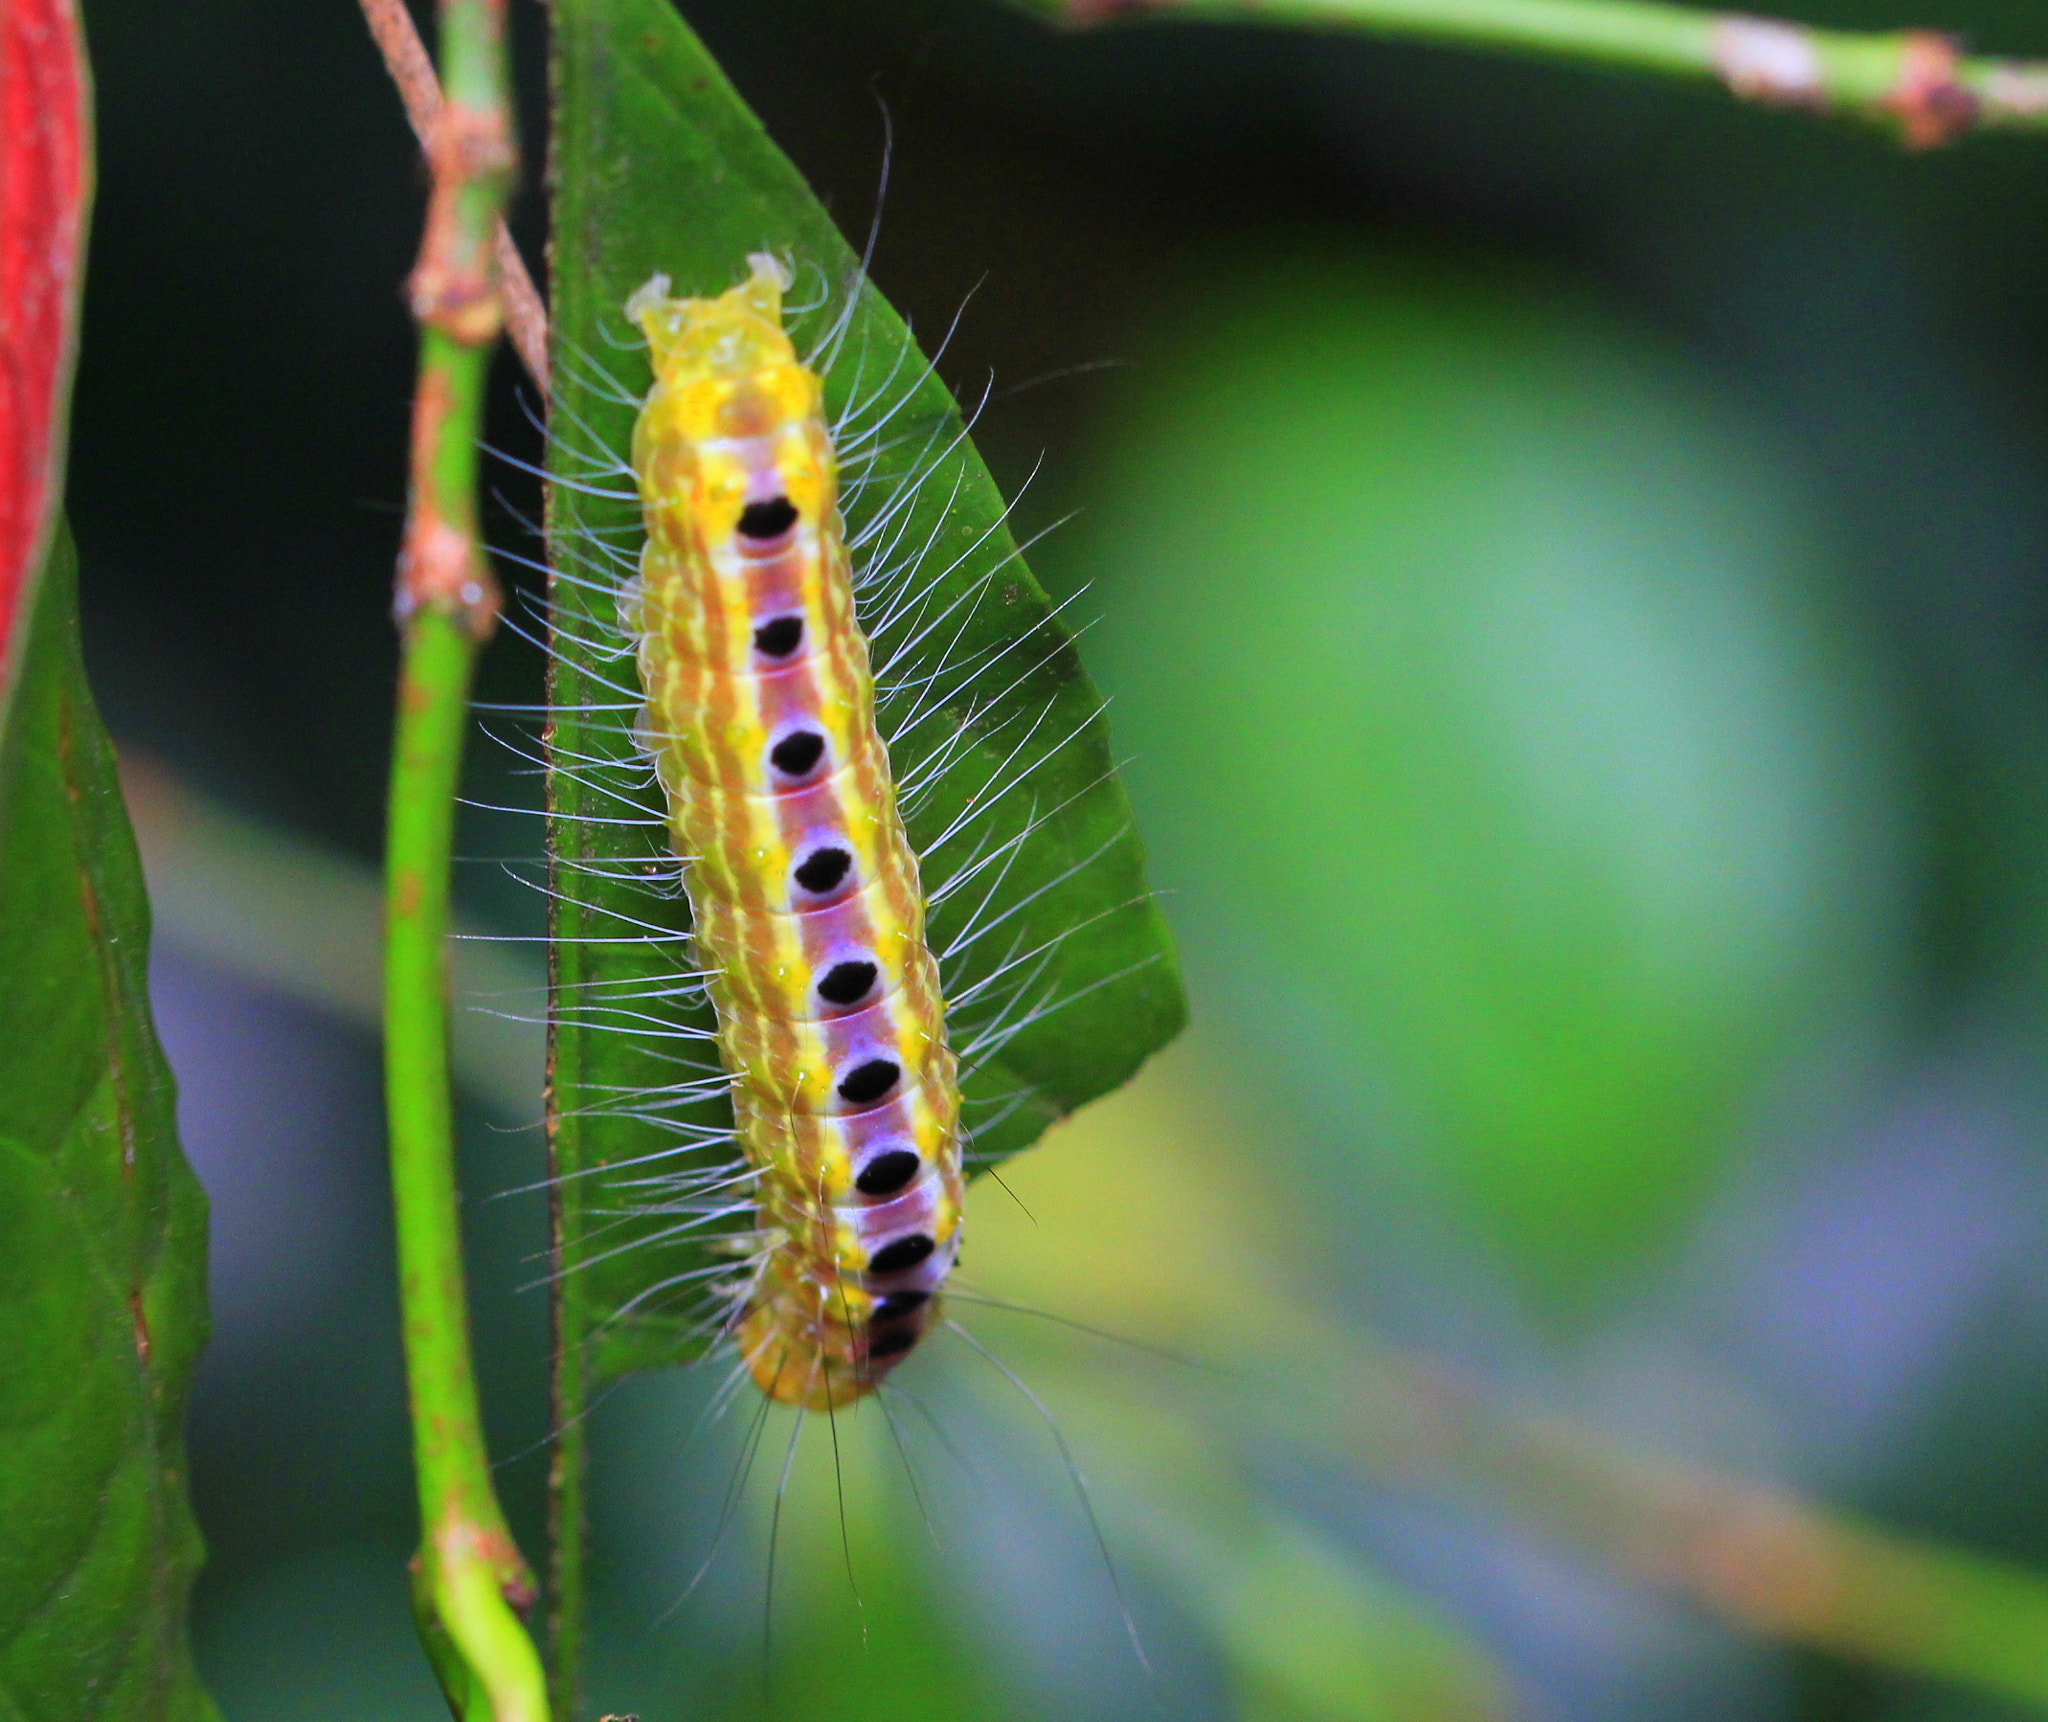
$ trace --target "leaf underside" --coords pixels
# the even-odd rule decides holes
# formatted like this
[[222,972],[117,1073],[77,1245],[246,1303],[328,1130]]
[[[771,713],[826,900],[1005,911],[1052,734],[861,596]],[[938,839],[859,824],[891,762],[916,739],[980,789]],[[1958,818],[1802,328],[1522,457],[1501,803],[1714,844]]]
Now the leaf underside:
[[202,1551],[185,1492],[183,1408],[205,1327],[205,1204],[174,1137],[173,1084],[151,1024],[146,995],[148,910],[110,746],[84,680],[77,630],[74,551],[60,533],[35,598],[0,766],[0,1160],[0,1610],[0,1718],[62,1722],[81,1716],[173,1722],[215,1714],[196,1681],[187,1644],[185,1604]]
[[[1017,553],[1002,498],[964,432],[958,407],[810,191],[665,0],[556,0],[555,68],[550,535],[555,568],[548,791],[555,995],[550,1091],[562,1340],[588,1336],[593,1379],[693,1357],[706,1340],[692,1274],[718,1259],[675,1215],[649,1214],[646,1186],[678,1139],[638,1105],[711,1057],[707,1044],[619,1028],[628,1010],[708,1030],[709,1007],[625,1000],[689,968],[686,902],[655,887],[644,866],[663,850],[658,795],[629,740],[637,674],[621,643],[602,544],[637,551],[639,507],[615,470],[649,374],[620,310],[628,294],[659,271],[683,294],[720,293],[745,275],[747,253],[769,249],[796,268],[789,321],[799,350],[826,352],[826,398],[854,477],[844,496],[850,537],[879,525],[861,565],[865,626],[890,613],[890,576],[912,601],[874,641],[898,782],[917,784],[936,755],[942,766],[904,807],[928,892],[982,863],[932,917],[934,948],[985,929],[945,970],[949,994],[974,1000],[948,1024],[960,1048],[998,1016],[1038,1015],[966,1081],[971,1164],[984,1167],[1030,1145],[1055,1119],[1121,1083],[1184,1022],[1178,976],[1091,686],[1049,602]],[[714,1128],[731,1116],[722,1094],[687,1116]]]

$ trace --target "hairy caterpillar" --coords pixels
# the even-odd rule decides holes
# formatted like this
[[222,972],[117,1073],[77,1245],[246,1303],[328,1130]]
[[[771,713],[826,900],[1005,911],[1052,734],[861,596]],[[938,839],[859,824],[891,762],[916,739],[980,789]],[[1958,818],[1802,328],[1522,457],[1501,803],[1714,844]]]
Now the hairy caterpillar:
[[[825,1411],[865,1396],[939,1322],[935,1301],[957,1255],[965,1165],[1022,1147],[1055,1118],[1122,1079],[1180,1021],[1179,993],[1100,724],[1100,704],[1019,554],[954,402],[858,272],[843,307],[821,319],[822,301],[786,312],[792,326],[812,317],[808,363],[784,327],[787,272],[770,253],[752,253],[741,283],[700,297],[670,297],[665,273],[613,301],[596,340],[651,360],[648,387],[620,379],[583,344],[559,351],[551,415],[550,770],[554,824],[554,1119],[560,1308],[588,1345],[595,1380],[724,1347],[770,1400]],[[639,340],[616,334],[621,305]]]
[[[626,301],[656,274],[673,277],[684,297],[723,298],[763,251],[788,261],[801,285],[780,307],[791,345],[818,383],[817,419],[829,428],[858,626],[872,654],[876,727],[923,894],[923,941],[938,969],[945,1041],[957,1066],[957,1119],[921,1152],[948,1164],[939,1189],[957,1205],[960,1179],[1029,1145],[1055,1120],[1120,1084],[1183,1024],[1184,1002],[1094,693],[1065,627],[1018,551],[1006,502],[969,438],[960,405],[833,222],[666,0],[562,0],[552,13],[557,104],[550,136],[552,381],[546,413],[547,589],[538,638],[550,661],[541,766],[546,775],[549,990],[548,1137],[553,1224],[555,1584],[570,1619],[582,1585],[593,1406],[627,1374],[702,1360],[710,1369],[701,1424],[752,1398],[713,1551],[775,1415],[791,1422],[776,1511],[825,1366],[811,1370],[797,1314],[840,1308],[826,1341],[835,1391],[876,1386],[881,1372],[859,1352],[856,1272],[833,1248],[797,1246],[761,1201],[765,1193],[818,1217],[837,1205],[752,1158],[708,981],[717,964],[692,911],[657,765],[666,727],[640,672],[647,517],[632,443],[652,383],[644,333],[621,320]],[[803,1294],[760,1324],[797,1344],[785,1367],[762,1355],[768,1395],[744,1353],[748,1311],[775,1309],[762,1275],[776,1261],[799,1270]],[[923,1411],[917,1384],[892,1373],[872,1399],[893,1434],[895,1397]],[[954,1253],[934,1235],[928,1286]]]
[[958,1090],[934,961],[924,941],[924,901],[876,718],[867,644],[854,619],[852,579],[837,495],[837,468],[818,377],[799,361],[781,322],[786,275],[771,256],[753,254],[748,279],[715,299],[674,299],[659,274],[628,301],[625,314],[645,332],[655,379],[635,427],[632,456],[648,532],[630,617],[648,709],[642,732],[664,788],[734,1095],[736,1137],[755,1171],[762,1248],[736,1329],[752,1379],[772,1399],[824,1410],[861,1396],[922,1337],[957,1248],[962,1199]]

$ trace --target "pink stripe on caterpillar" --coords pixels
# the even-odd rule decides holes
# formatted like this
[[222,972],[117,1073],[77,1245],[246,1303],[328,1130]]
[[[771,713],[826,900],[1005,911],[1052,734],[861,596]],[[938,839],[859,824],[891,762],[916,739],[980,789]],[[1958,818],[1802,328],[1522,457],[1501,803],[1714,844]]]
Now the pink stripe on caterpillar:
[[758,1225],[767,1247],[736,1323],[740,1348],[763,1392],[790,1403],[824,1409],[867,1393],[924,1332],[957,1247],[962,1194],[957,1077],[933,960],[924,943],[924,903],[875,719],[867,647],[854,622],[851,583],[818,378],[798,362],[780,323],[780,270],[757,256],[749,280],[715,299],[675,300],[658,277],[627,305],[648,339],[656,377],[636,428],[633,455],[649,537],[642,564],[640,663],[653,747],[695,916],[695,940],[710,981],[741,1146],[760,1172]]

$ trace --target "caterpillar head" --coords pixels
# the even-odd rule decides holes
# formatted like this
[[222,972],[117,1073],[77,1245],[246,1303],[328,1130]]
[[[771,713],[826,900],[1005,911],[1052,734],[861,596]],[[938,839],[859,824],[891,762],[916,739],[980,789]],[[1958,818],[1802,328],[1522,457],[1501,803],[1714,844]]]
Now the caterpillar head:
[[799,360],[781,322],[781,299],[790,277],[777,258],[756,252],[747,278],[721,295],[675,298],[667,275],[655,275],[626,302],[625,311],[645,333],[655,380],[634,433],[634,460],[653,519],[664,506],[674,512],[676,527],[706,541],[748,532],[748,504],[760,503],[787,526],[822,519],[830,504],[833,472],[829,441],[821,423],[821,380]]
[[671,296],[671,278],[665,274],[656,274],[626,301],[624,312],[645,334],[657,382],[672,386],[679,381],[707,378],[740,379],[797,362],[781,323],[781,299],[790,277],[778,259],[764,252],[749,256],[750,275],[724,294],[698,299]]

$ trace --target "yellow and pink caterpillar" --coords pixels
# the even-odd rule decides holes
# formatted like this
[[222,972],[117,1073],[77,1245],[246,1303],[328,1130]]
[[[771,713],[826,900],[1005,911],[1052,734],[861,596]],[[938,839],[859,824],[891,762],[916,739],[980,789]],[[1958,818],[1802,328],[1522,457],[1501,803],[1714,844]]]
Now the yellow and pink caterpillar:
[[876,717],[867,643],[855,621],[852,576],[819,377],[798,358],[781,323],[781,267],[757,254],[747,280],[716,299],[674,299],[658,275],[625,308],[647,337],[655,379],[635,429],[632,456],[648,532],[637,601],[638,660],[648,705],[643,739],[656,761],[686,882],[734,1099],[736,1136],[757,1176],[758,1226],[768,1237],[735,1331],[750,1376],[770,1398],[823,1410],[862,1396],[923,1335],[958,1247],[963,1196],[957,1084],[935,964],[925,942],[925,901]]
[[[581,1334],[603,1350],[594,1379],[687,1355],[690,1339],[732,1342],[740,1357],[727,1391],[750,1378],[770,1400],[826,1411],[863,1397],[938,1323],[937,1298],[958,1255],[969,1134],[1005,1149],[1123,1076],[1179,1023],[1179,997],[1099,726],[1099,704],[996,513],[955,502],[988,485],[956,416],[907,339],[865,389],[857,352],[835,424],[825,402],[832,358],[855,331],[861,286],[805,363],[783,325],[787,270],[758,253],[736,287],[680,298],[658,274],[625,303],[653,370],[644,397],[577,352],[559,354],[553,419],[555,716],[546,763],[580,819],[556,824],[555,1063],[560,1271],[598,1290]],[[654,823],[634,779],[652,759],[665,842],[624,836]],[[889,724],[879,725],[869,640],[879,640]],[[630,460],[601,424],[633,410]],[[1080,1031],[1061,1047],[1040,1026],[1056,1015]],[[566,740],[559,691],[585,702]],[[627,1052],[603,1064],[594,1037],[616,1035]],[[906,825],[923,824],[924,878]]]

